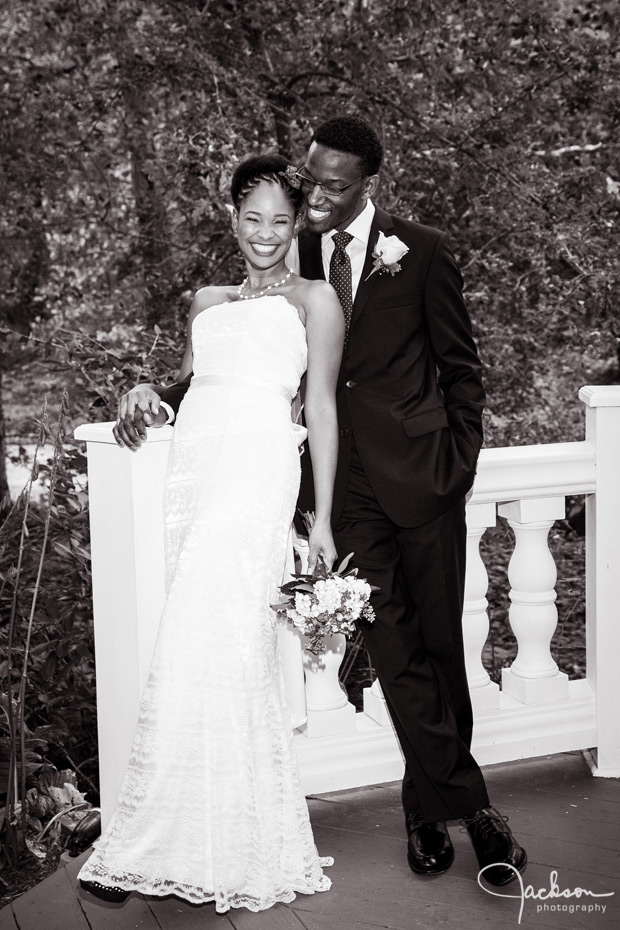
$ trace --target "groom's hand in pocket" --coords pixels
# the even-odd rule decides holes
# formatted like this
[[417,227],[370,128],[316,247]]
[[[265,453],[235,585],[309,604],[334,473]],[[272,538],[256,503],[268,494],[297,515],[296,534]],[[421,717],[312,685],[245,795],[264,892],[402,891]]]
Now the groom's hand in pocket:
[[118,404],[118,416],[117,421],[113,429],[113,433],[119,446],[128,448],[132,451],[138,450],[147,437],[147,426],[161,427],[167,422],[167,413],[161,408],[159,394],[148,385],[138,385],[122,395]]

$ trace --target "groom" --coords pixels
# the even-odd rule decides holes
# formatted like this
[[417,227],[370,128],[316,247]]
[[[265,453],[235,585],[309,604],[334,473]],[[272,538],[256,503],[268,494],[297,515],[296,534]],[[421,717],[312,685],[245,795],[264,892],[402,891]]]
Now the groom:
[[[299,240],[300,272],[307,278],[327,278],[337,291],[348,326],[337,392],[340,442],[332,522],[336,544],[341,556],[352,551],[361,575],[381,590],[372,598],[377,620],[361,629],[383,691],[406,762],[402,793],[408,839],[408,864],[418,875],[436,875],[450,868],[455,854],[445,821],[460,819],[465,824],[486,881],[503,886],[525,868],[527,857],[498,811],[490,805],[482,773],[470,752],[472,713],[464,662],[462,624],[466,539],[465,498],[473,483],[482,434],[483,391],[480,364],[462,296],[462,278],[444,233],[389,214],[373,203],[383,152],[377,135],[363,120],[340,116],[323,124],[315,132],[304,165],[297,174],[307,201],[307,228]],[[141,423],[122,422],[114,429],[118,440],[134,447],[145,434]],[[305,455],[299,506],[312,510],[312,475]],[[162,393],[162,401],[178,406],[180,385]]]

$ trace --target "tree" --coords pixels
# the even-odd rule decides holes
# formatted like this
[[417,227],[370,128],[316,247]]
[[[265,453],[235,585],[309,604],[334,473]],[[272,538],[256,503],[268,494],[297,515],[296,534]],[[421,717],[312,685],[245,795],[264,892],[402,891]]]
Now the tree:
[[[189,296],[198,285],[236,280],[241,272],[225,209],[230,172],[238,158],[261,149],[279,149],[297,163],[302,158],[313,125],[337,112],[360,112],[376,126],[387,150],[380,199],[386,207],[449,230],[465,273],[468,300],[485,365],[489,397],[486,441],[492,444],[570,438],[580,429],[574,398],[580,382],[614,377],[620,335],[612,311],[620,277],[616,238],[619,175],[614,156],[618,120],[617,25],[611,0],[540,3],[485,0],[470,3],[390,0],[323,2],[316,14],[301,0],[46,0],[36,5],[9,4],[3,63],[9,132],[3,144],[5,211],[1,228],[8,247],[1,261],[5,325],[40,339],[47,365],[68,366],[75,416],[93,416],[88,403],[102,403],[100,416],[111,418],[114,394],[132,377],[176,367],[170,346],[181,347]],[[147,348],[154,324],[167,336],[162,356]],[[31,209],[19,209],[25,195]]]

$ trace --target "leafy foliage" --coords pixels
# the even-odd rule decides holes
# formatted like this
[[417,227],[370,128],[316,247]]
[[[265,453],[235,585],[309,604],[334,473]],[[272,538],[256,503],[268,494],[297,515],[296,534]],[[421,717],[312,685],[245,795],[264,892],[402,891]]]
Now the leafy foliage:
[[[8,329],[36,336],[40,363],[55,368],[55,381],[69,359],[83,371],[71,384],[75,419],[91,416],[88,406],[101,389],[102,416],[113,416],[113,395],[146,371],[111,357],[109,341],[125,341],[124,360],[158,323],[165,335],[150,355],[157,373],[172,376],[182,349],[189,296],[199,285],[237,280],[241,271],[225,208],[229,178],[236,161],[252,151],[277,148],[300,163],[313,125],[337,112],[361,112],[378,128],[387,152],[380,200],[386,207],[450,231],[465,274],[468,300],[487,373],[487,444],[578,438],[581,428],[575,392],[583,382],[616,379],[620,334],[614,312],[620,274],[616,232],[620,195],[616,140],[619,115],[618,26],[611,0],[550,0],[546,3],[481,0],[472,3],[387,0],[323,2],[315,12],[299,0],[149,0],[44,0],[36,5],[9,4],[2,62],[7,126],[0,183],[6,205],[0,225],[5,250],[0,262],[1,318]],[[18,381],[26,362],[12,351],[9,360]]]
[[[46,504],[31,502],[32,483],[37,474],[35,466],[29,484],[0,529],[0,656],[0,709],[0,794],[5,802],[0,830],[0,844],[7,860],[14,866],[32,826],[28,818],[34,816],[25,801],[34,778],[46,760],[69,763],[96,795],[96,727],[90,561],[85,491],[75,489],[75,464],[82,472],[83,462],[75,462],[77,452],[66,458],[63,453],[63,405],[54,443],[54,458],[49,464],[49,496]],[[41,421],[41,440],[50,433],[46,410]]]

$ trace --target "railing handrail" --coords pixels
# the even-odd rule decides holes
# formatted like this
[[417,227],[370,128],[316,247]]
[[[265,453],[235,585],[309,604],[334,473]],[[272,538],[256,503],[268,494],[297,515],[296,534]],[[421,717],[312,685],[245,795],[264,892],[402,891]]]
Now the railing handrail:
[[[501,502],[527,497],[532,498],[591,493],[595,492],[595,454],[594,443],[586,441],[482,449],[479,460],[471,503]],[[90,442],[115,443],[111,422],[82,425],[75,430],[75,438]],[[165,427],[149,429],[149,442],[168,442],[172,436],[172,427]]]
[[482,449],[479,460],[471,503],[500,502],[525,498],[538,498],[593,493],[596,487],[594,443],[586,441]]

